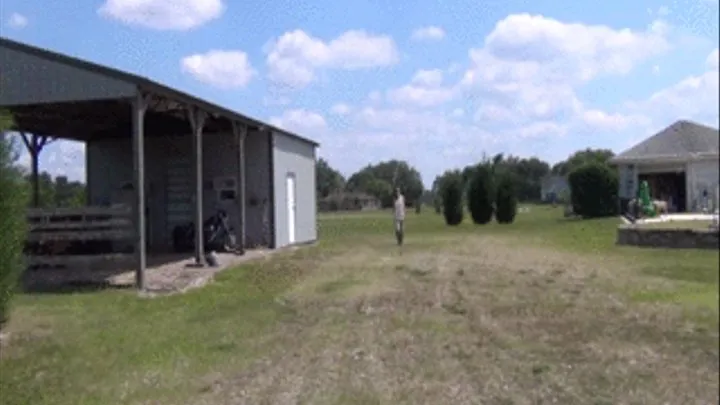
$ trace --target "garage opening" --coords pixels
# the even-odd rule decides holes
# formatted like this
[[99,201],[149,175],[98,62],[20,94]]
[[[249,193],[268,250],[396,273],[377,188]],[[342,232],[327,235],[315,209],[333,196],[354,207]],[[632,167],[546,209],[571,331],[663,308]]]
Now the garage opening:
[[667,202],[669,212],[687,212],[686,201],[686,176],[684,172],[662,172],[664,173],[640,174],[638,177],[640,182],[647,181],[650,188],[651,198]]

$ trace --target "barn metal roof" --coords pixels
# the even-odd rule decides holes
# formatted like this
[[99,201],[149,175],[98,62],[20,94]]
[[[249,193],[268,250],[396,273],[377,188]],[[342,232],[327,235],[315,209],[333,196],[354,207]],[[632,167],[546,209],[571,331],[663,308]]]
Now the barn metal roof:
[[260,128],[267,128],[319,147],[317,142],[299,135],[263,122],[259,120],[207,101],[141,76],[77,58],[49,50],[12,40],[0,36],[0,47],[3,47],[67,65],[75,68],[89,71],[132,84],[145,91],[156,92],[186,103],[198,106],[210,113],[214,113],[236,121]]

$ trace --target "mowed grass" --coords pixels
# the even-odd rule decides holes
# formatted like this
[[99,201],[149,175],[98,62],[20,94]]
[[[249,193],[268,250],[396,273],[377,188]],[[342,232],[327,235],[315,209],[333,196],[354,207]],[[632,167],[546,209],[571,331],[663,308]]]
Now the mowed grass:
[[[0,353],[0,404],[63,404],[305,403],[322,404],[379,403],[431,403],[442,398],[449,383],[473,384],[460,378],[486,378],[484,395],[489,403],[528,403],[523,399],[554,393],[561,398],[617,404],[616,398],[601,395],[619,381],[629,381],[624,368],[614,377],[557,351],[555,347],[580,350],[564,339],[587,340],[607,333],[608,342],[593,342],[595,349],[629,344],[612,333],[626,330],[638,343],[662,341],[678,345],[677,359],[698,349],[717,361],[717,341],[718,295],[718,251],[636,249],[614,245],[618,218],[587,221],[562,219],[561,209],[533,206],[512,225],[473,226],[468,219],[458,227],[445,227],[441,217],[427,210],[420,215],[407,214],[407,243],[400,253],[393,245],[392,218],[389,212],[327,214],[319,218],[320,243],[222,273],[214,284],[188,294],[145,300],[128,291],[17,296],[8,331],[11,337]],[[593,320],[591,305],[603,305],[604,295],[603,290],[626,301],[621,312],[615,307]],[[560,361],[578,365],[576,386],[567,387],[560,383]],[[578,280],[589,284],[587,298],[571,305],[580,308],[573,313],[564,295],[578,295]],[[350,372],[355,367],[367,367],[388,381],[365,381]],[[394,368],[386,376],[373,356],[382,356],[385,366],[416,363],[415,372]],[[327,378],[328,373],[343,376],[320,387],[308,388],[309,380]],[[690,332],[675,337],[676,322],[695,324]],[[597,354],[610,371],[621,361]],[[528,381],[516,376],[518,365],[527,363]],[[428,358],[402,358],[408,350],[427,354]],[[680,320],[666,320],[659,314],[681,312]],[[408,374],[407,379],[390,385],[389,377]],[[532,335],[547,329],[558,335],[545,342],[547,335]],[[502,394],[503,386],[530,391]],[[636,310],[648,317],[624,319]],[[421,387],[439,385],[418,398]],[[544,381],[530,381],[542,375],[554,376]],[[706,399],[698,387],[694,399]],[[438,305],[425,302],[438,295]],[[439,364],[449,357],[456,363]],[[362,346],[370,340],[377,348]],[[452,354],[438,352],[449,346]],[[453,403],[467,403],[457,396]]]

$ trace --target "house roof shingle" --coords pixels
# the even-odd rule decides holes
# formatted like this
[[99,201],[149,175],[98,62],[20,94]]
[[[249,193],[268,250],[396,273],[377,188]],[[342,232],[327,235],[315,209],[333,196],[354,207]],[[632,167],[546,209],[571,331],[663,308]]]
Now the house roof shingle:
[[626,162],[639,160],[658,159],[668,158],[673,159],[690,159],[698,155],[710,155],[719,153],[720,133],[717,129],[686,120],[680,120],[642,142],[618,155],[610,161],[615,162]]

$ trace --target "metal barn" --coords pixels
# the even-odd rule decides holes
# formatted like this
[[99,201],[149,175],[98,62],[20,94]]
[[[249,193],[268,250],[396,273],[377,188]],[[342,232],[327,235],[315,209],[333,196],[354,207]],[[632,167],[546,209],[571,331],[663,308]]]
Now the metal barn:
[[[116,215],[127,207],[129,226],[124,234],[119,227],[114,234],[131,246],[137,272],[137,286],[142,288],[148,253],[171,250],[173,228],[179,224],[194,222],[199,236],[203,220],[218,209],[227,211],[241,244],[248,249],[257,246],[275,248],[316,241],[315,142],[144,78],[0,37],[0,107],[9,110],[15,118],[16,131],[22,133],[36,172],[38,156],[47,137],[80,141],[86,143],[87,208],[83,210],[30,210],[31,230],[41,231],[58,216],[106,217],[103,226],[123,223]],[[52,238],[77,237],[76,227],[63,222],[64,232],[54,232]],[[204,249],[201,238],[197,238],[195,250],[197,265],[203,265]]]

